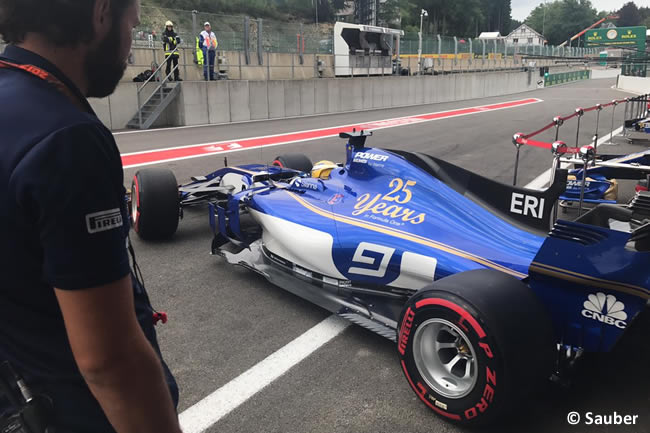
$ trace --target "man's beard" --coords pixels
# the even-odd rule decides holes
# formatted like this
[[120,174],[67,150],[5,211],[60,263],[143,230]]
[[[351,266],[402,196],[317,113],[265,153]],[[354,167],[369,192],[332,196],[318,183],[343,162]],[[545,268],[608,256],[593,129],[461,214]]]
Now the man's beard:
[[112,94],[123,76],[127,65],[125,60],[120,58],[119,54],[121,43],[121,39],[119,29],[119,25],[116,23],[109,34],[96,48],[89,52],[86,58],[84,67],[88,83],[87,97],[103,98]]

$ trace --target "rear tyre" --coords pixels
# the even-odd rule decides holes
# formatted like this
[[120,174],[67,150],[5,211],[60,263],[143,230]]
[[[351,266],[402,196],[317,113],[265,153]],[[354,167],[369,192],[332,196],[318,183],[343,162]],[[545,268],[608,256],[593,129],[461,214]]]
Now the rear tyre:
[[284,154],[279,156],[273,161],[273,165],[278,167],[290,169],[308,173],[312,170],[313,164],[307,156],[303,154]]
[[180,203],[178,185],[173,172],[163,169],[147,169],[136,172],[132,184],[132,202],[131,215],[132,225],[137,234],[144,240],[161,240],[170,238],[177,231],[180,212]]
[[494,270],[476,270],[453,275],[439,281],[415,294],[406,304],[400,317],[398,333],[398,353],[403,371],[409,384],[419,398],[433,411],[446,420],[467,426],[483,425],[495,421],[520,403],[531,390],[540,389],[545,379],[549,379],[553,367],[554,339],[550,320],[542,304],[527,286],[515,278]]

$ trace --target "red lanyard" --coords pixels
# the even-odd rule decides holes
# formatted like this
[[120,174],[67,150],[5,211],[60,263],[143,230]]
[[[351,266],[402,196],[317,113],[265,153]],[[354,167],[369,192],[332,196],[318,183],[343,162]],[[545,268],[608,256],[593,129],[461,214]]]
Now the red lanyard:
[[79,108],[86,112],[93,112],[86,100],[82,100],[80,96],[76,94],[66,85],[60,80],[52,74],[45,70],[36,66],[27,64],[18,64],[0,60],[0,69],[6,68],[7,69],[21,70],[43,80],[53,86]]

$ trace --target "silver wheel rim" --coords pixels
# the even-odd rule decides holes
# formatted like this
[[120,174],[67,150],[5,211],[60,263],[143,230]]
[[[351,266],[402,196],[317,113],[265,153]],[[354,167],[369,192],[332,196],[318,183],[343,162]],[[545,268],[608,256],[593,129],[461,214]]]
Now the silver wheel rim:
[[[136,190],[138,189],[136,188],[132,188],[131,205],[132,207],[131,212],[131,216],[134,226],[137,222],[138,214],[137,197],[138,199],[137,194],[140,192]],[[135,195],[132,193],[135,192]]]
[[413,342],[413,349],[415,364],[420,374],[426,382],[436,393],[451,399],[459,399],[467,395],[474,389],[477,379],[477,360],[475,350],[464,332],[455,325],[445,319],[433,318],[422,323],[416,331]]

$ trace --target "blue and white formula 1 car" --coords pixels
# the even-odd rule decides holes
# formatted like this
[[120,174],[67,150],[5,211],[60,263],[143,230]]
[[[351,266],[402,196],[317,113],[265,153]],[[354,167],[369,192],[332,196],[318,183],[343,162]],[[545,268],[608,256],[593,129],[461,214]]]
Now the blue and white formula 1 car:
[[465,425],[483,424],[504,415],[550,375],[562,373],[581,353],[610,351],[645,307],[650,294],[650,224],[646,219],[650,197],[640,193],[639,208],[601,205],[574,222],[558,221],[549,232],[553,204],[565,189],[567,172],[559,169],[553,185],[547,191],[535,191],[501,184],[425,154],[370,148],[365,145],[367,132],[347,134],[347,159],[343,165],[324,161],[313,166],[304,155],[278,156],[274,166],[256,165],[223,168],[178,188],[172,173],[160,170],[145,170],[136,174],[133,187],[133,215],[135,230],[145,238],[171,237],[178,225],[179,208],[207,202],[214,237],[211,250],[232,264],[243,266],[264,276],[268,281],[396,342],[400,365],[410,386],[424,404],[441,417]]
[[[634,191],[620,190],[619,185],[619,180],[637,180],[636,191],[648,191],[648,176],[650,176],[650,150],[626,155],[598,155],[598,159],[591,165],[587,167],[584,195],[584,202],[591,205],[605,203],[617,203],[628,204],[634,197]],[[581,193],[584,162],[578,158],[562,159],[562,162],[575,165],[577,168],[570,171],[566,190],[560,197],[560,206],[566,208],[575,206],[580,199]]]

